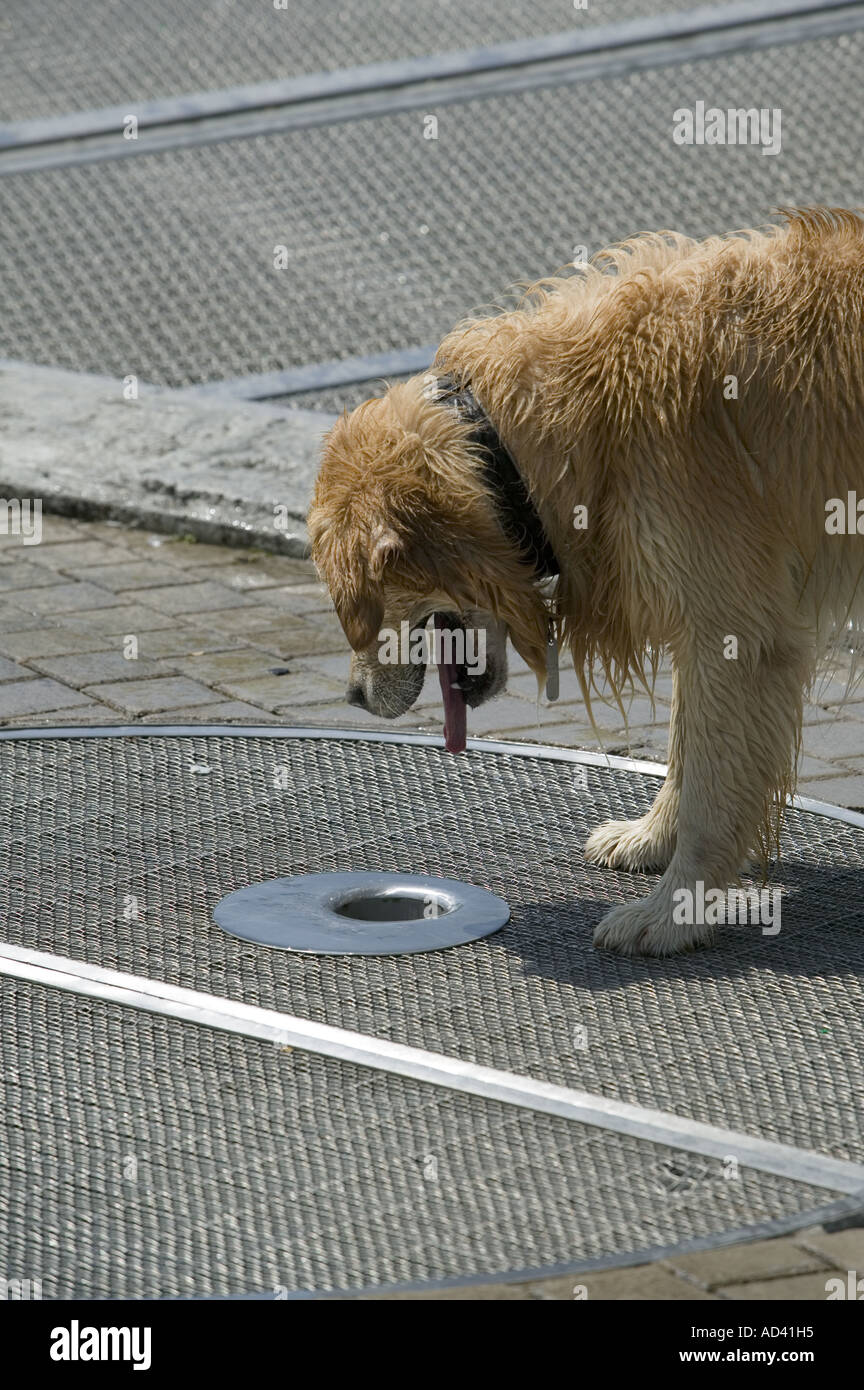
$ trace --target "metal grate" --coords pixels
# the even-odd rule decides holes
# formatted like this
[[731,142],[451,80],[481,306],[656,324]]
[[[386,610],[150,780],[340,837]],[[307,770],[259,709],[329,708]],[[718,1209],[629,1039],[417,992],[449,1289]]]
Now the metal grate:
[[828,1193],[746,1170],[728,1182],[719,1161],[695,1161],[665,1148],[318,1058],[6,979],[0,983],[3,1013],[4,1141],[0,1150],[0,1261],[7,1278],[40,1279],[44,1298],[278,1294],[408,1283],[546,1265],[706,1236],[762,1217],[780,1221],[825,1204]]
[[[643,15],[693,8],[686,0],[593,0],[585,12],[576,12],[569,0],[534,0],[527,6],[515,0],[437,0],[434,5],[406,5],[403,0],[290,0],[278,10],[271,0],[203,0],[191,6],[180,0],[148,0],[147,5],[129,6],[122,0],[65,0],[61,3],[33,4],[31,0],[9,0],[0,19],[0,119],[17,120],[262,81],[268,79],[490,44],[590,25],[608,24]],[[723,0],[699,0],[699,7],[719,5]]]
[[[650,890],[652,879],[584,867],[580,844],[599,820],[643,814],[656,790],[656,779],[640,774],[485,752],[454,759],[435,747],[334,739],[152,737],[13,740],[0,743],[0,814],[6,937],[9,941],[471,1059],[477,1062],[667,1110],[685,1109],[692,1117],[845,1157],[864,1157],[859,1118],[849,1106],[849,1095],[864,1096],[864,934],[856,891],[864,859],[864,830],[797,811],[790,814],[780,883],[786,890],[782,932],[776,939],[731,927],[715,950],[665,962],[630,961],[593,951],[590,931],[608,905]],[[478,883],[509,901],[513,919],[498,935],[458,950],[410,958],[302,959],[237,942],[211,924],[212,908],[226,892],[271,876],[350,869],[428,873]],[[583,1052],[573,1046],[577,1023],[598,1043]]]
[[[864,1155],[860,1116],[864,1085],[864,930],[857,898],[864,858],[864,829],[799,810],[789,814],[778,884],[785,890],[781,935],[731,928],[712,951],[666,961],[631,961],[594,952],[590,930],[607,905],[649,891],[652,880],[585,867],[579,847],[599,819],[642,814],[658,784],[642,773],[485,749],[454,759],[434,745],[316,736],[165,734],[0,740],[0,879],[7,941],[437,1051],[859,1162]],[[832,1194],[748,1171],[729,1183],[720,1164],[614,1134],[96,1001],[76,999],[31,983],[3,981],[6,1140],[0,1146],[0,1261],[10,1277],[43,1278],[46,1296],[125,1296],[366,1287],[581,1262],[809,1215]],[[511,921],[496,935],[451,951],[404,957],[298,957],[237,941],[212,924],[212,908],[226,892],[270,876],[349,869],[387,869],[450,876],[488,887],[511,903]]]
[[[695,235],[763,221],[780,204],[817,201],[853,205],[860,201],[864,113],[859,97],[864,35],[847,36],[440,108],[438,142],[423,140],[421,111],[115,162],[5,176],[1,242],[3,273],[0,355],[176,386],[435,341],[466,312],[500,298],[507,285],[563,267],[579,244],[591,251],[640,229],[672,226]],[[753,147],[678,147],[671,141],[672,112],[697,102],[782,108],[782,155],[769,158]],[[273,269],[275,246],[288,247],[288,269]]]

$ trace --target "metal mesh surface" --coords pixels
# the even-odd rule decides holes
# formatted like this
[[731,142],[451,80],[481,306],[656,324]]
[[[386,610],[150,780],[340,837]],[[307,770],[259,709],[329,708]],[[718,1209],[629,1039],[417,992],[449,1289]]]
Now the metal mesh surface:
[[[432,747],[323,739],[152,737],[1,742],[0,747],[0,833],[6,937],[14,942],[391,1039],[848,1158],[864,1158],[859,1106],[864,1092],[864,929],[857,892],[864,859],[864,830],[797,811],[789,816],[779,886],[785,889],[780,936],[729,926],[713,950],[664,961],[628,960],[593,950],[591,930],[608,906],[650,891],[653,879],[584,866],[581,843],[600,820],[636,817],[648,809],[658,779],[538,758],[475,752],[455,759]],[[307,958],[243,944],[211,923],[212,908],[226,892],[273,876],[352,869],[427,873],[478,883],[509,901],[513,918],[499,934],[459,949],[402,958]],[[584,1027],[588,1048],[574,1044],[575,1028]]]
[[369,1287],[541,1266],[713,1234],[751,1220],[754,1212],[777,1221],[825,1204],[829,1193],[749,1171],[727,1181],[724,1164],[390,1076],[19,982],[0,980],[4,1024],[2,1101],[5,1136],[0,1152],[0,1265],[7,1278],[40,1279],[43,1298],[192,1296]]
[[[638,16],[697,7],[686,0],[593,0],[585,12],[575,12],[568,0],[469,0],[436,0],[433,5],[405,4],[404,0],[286,0],[278,10],[271,0],[195,0],[152,0],[131,7],[123,0],[7,0],[0,22],[0,119],[16,120],[258,82],[270,79],[502,42],[539,34],[616,22]],[[699,8],[719,4],[722,0],[698,0]]]
[[[641,229],[673,227],[694,235],[757,223],[790,202],[856,205],[861,200],[864,106],[859,99],[864,36],[853,35],[438,109],[438,142],[424,140],[422,111],[96,165],[6,176],[2,182],[0,355],[175,386],[436,341],[463,314],[500,298],[508,285],[562,268],[583,244],[590,252]],[[697,102],[782,108],[782,154],[773,158],[750,146],[677,147],[672,140],[672,112]],[[288,269],[273,269],[276,246],[288,249]]]
[[[864,926],[856,897],[864,859],[864,830],[802,811],[789,814],[778,883],[784,890],[781,935],[729,927],[714,950],[672,960],[627,960],[593,951],[590,931],[607,906],[649,891],[653,880],[584,866],[581,842],[601,818],[641,815],[659,785],[646,775],[484,750],[453,759],[436,747],[329,738],[280,738],[271,735],[100,737],[0,741],[0,865],[5,937],[12,942],[283,1011],[854,1160],[864,1157],[860,1117],[864,1083]],[[7,1133],[0,1154],[0,1264],[11,1278],[42,1278],[46,1297],[353,1288],[553,1265],[672,1244],[811,1211],[832,1194],[751,1172],[727,1182],[722,1165],[579,1125],[27,984],[4,981],[2,1049]],[[512,920],[492,937],[452,950],[405,957],[301,957],[236,941],[211,923],[213,906],[232,889],[279,874],[385,868],[450,876],[484,885],[509,900]]]

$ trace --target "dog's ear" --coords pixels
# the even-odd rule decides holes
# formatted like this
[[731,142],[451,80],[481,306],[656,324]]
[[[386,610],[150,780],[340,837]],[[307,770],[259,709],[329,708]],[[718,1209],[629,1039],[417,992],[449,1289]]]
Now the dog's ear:
[[384,616],[384,603],[381,594],[381,582],[386,566],[402,553],[402,543],[396,532],[384,525],[374,531],[367,557],[355,557],[350,572],[352,587],[343,589],[337,580],[333,596],[337,614],[353,649],[361,649],[371,644],[376,638]]
[[399,558],[403,551],[403,542],[396,532],[388,527],[380,526],[373,536],[369,559],[369,569],[373,579],[380,582],[386,566],[393,561]]
[[[375,641],[384,616],[384,604],[379,575],[373,576],[370,549],[361,545],[356,533],[349,537],[334,531],[330,526],[320,523],[317,516],[310,514],[310,532],[313,543],[313,557],[319,573],[327,584],[339,621],[352,648],[356,651],[362,650]],[[383,566],[385,557],[383,548],[375,563]]]
[[333,596],[337,615],[352,649],[359,651],[371,645],[376,639],[384,617],[384,604],[378,592],[370,588],[359,592],[335,592]]

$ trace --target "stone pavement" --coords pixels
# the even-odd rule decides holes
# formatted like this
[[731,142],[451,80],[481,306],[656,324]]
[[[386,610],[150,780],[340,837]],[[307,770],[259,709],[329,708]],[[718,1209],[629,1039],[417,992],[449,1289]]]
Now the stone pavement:
[[[274,722],[441,732],[442,713],[437,682],[429,678],[416,708],[395,721],[383,721],[343,702],[348,665],[346,643],[327,596],[308,560],[132,529],[121,524],[44,515],[41,544],[27,546],[20,537],[0,534],[0,725],[144,722]],[[844,700],[846,682],[842,674],[820,684],[817,701],[806,708],[800,793],[851,807],[864,808],[864,685]],[[469,714],[469,734],[598,749],[572,668],[561,672],[561,699],[552,705],[537,701],[535,678],[513,652],[507,694]],[[638,693],[627,706],[627,727],[614,704],[594,701],[594,715],[606,752],[664,761],[672,677],[663,671],[655,687],[655,703]]]
[[[412,729],[440,734],[442,717],[437,682],[429,679],[417,709],[388,725],[343,702],[348,650],[338,622],[308,560],[224,547],[104,522],[45,515],[41,544],[26,546],[18,536],[0,535],[0,724],[7,727],[123,723],[269,723]],[[585,1285],[589,1297],[625,1299],[825,1299],[825,1280],[853,1269],[864,1275],[864,1229],[827,1234],[821,1230],[633,1267],[539,1281],[444,1291],[426,1298],[571,1299],[574,1285]],[[845,704],[843,676],[824,682],[817,702],[806,707],[801,793],[864,810],[864,690],[858,689]],[[514,658],[507,695],[468,715],[470,734],[598,748],[572,670],[562,672],[560,701],[552,706],[537,702],[535,678]],[[671,678],[664,672],[657,681],[655,704],[638,694],[628,708],[628,729],[612,705],[594,704],[606,752],[664,760]]]

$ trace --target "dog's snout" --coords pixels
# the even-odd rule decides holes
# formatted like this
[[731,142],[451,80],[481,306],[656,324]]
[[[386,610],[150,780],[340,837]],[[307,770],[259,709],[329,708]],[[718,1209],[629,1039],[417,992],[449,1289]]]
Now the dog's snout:
[[346,693],[346,698],[348,703],[365,709],[367,706],[366,697],[362,685],[357,683],[353,683],[348,686]]

